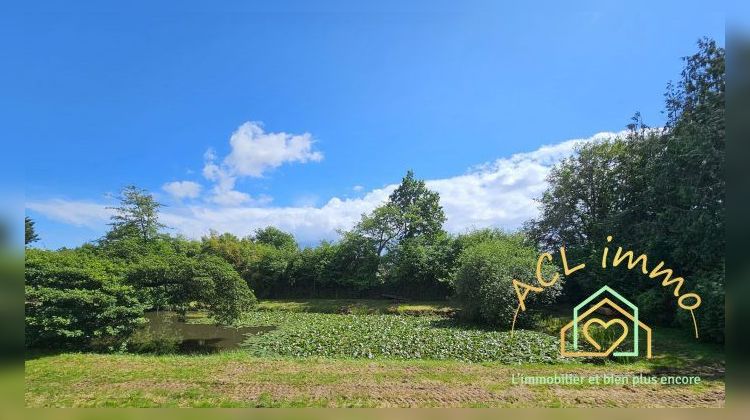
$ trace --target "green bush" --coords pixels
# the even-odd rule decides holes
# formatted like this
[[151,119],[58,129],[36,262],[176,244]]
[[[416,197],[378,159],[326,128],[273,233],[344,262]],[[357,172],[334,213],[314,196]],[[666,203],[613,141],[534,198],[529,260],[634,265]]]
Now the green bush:
[[257,302],[255,295],[233,267],[220,258],[212,256],[206,256],[198,259],[194,272],[197,277],[208,280],[212,283],[212,287],[206,292],[205,301],[212,316],[220,323],[229,324],[238,319],[244,311],[251,309]]
[[291,268],[299,252],[291,236],[273,228],[256,231],[259,239],[246,238],[240,239],[233,235],[227,233],[220,235],[214,233],[202,239],[202,250],[204,254],[218,256],[230,264],[240,275],[257,295],[264,298],[283,296],[290,292],[291,286],[294,282],[290,275]]
[[[538,253],[534,247],[526,245],[522,234],[497,236],[474,244],[464,249],[459,259],[459,265],[455,279],[456,299],[462,310],[462,315],[468,318],[483,321],[494,326],[510,327],[518,304],[518,300],[512,283],[513,279],[536,285],[535,275]],[[562,279],[550,287],[546,287],[541,293],[530,292],[525,302],[527,307],[553,302],[560,293]],[[550,279],[557,270],[550,264],[543,264],[543,273],[544,277]],[[520,314],[517,321],[517,326],[527,325],[530,321],[530,317]]]
[[26,319],[26,346],[80,349],[101,349],[112,350],[119,349],[134,330],[145,322],[142,316],[144,309],[132,287],[122,284],[120,279],[112,274],[113,265],[81,252],[65,251],[57,253],[48,251],[28,250],[26,257],[25,315]]
[[377,272],[379,263],[379,257],[373,241],[357,233],[345,232],[341,240],[335,246],[333,257],[328,270],[335,286],[335,296],[340,298],[340,295],[357,296],[367,291],[376,289],[382,285],[382,279],[378,278]]
[[333,272],[334,261],[339,248],[338,244],[332,244],[323,240],[317,247],[305,248],[301,250],[293,261],[290,268],[290,285],[292,289],[291,295],[296,296],[317,296],[324,295],[334,287],[336,278]]
[[283,295],[289,291],[290,287],[289,269],[297,253],[296,249],[282,248],[278,248],[272,245],[261,243],[254,243],[249,245],[250,249],[250,258],[246,261],[242,276],[246,279],[248,284],[261,296],[268,297]]
[[189,309],[191,302],[202,301],[206,290],[212,287],[210,280],[195,276],[194,270],[195,260],[182,255],[166,253],[168,254],[152,254],[144,256],[135,263],[128,267],[125,278],[138,292],[141,300],[148,305],[149,309],[170,310],[183,314]]
[[256,302],[255,296],[246,283],[232,266],[220,257],[209,255],[192,258],[177,254],[149,255],[130,267],[126,276],[128,283],[137,288],[151,309],[169,309],[184,314],[193,303],[203,306],[221,323],[231,323],[244,311],[250,309]]

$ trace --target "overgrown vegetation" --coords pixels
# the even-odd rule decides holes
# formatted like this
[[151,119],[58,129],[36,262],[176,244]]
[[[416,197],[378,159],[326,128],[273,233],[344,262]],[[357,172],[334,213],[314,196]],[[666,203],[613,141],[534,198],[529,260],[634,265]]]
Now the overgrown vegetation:
[[376,315],[349,315],[283,312],[279,311],[259,312],[248,312],[240,324],[250,326],[278,326],[277,330],[249,338],[245,345],[252,355],[260,355],[307,357],[312,356],[358,358],[439,359],[463,360],[472,362],[499,361],[506,363],[540,363],[563,362],[559,355],[559,343],[555,337],[531,331],[517,331],[511,339],[510,333],[455,326],[448,318],[433,316]]

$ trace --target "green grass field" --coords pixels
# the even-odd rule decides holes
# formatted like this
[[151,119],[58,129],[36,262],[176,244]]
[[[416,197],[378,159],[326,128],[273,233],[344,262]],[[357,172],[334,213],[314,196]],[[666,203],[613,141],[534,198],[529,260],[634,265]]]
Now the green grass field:
[[[654,358],[593,363],[558,358],[556,337],[547,334],[565,319],[545,319],[536,331],[519,331],[512,340],[506,333],[462,325],[441,315],[453,310],[441,302],[394,304],[386,301],[302,300],[260,302],[258,310],[247,313],[240,323],[247,326],[276,326],[270,333],[249,337],[241,349],[216,354],[196,355],[72,354],[28,354],[26,364],[26,404],[30,407],[87,407],[110,406],[144,407],[199,406],[239,407],[316,406],[329,407],[415,407],[454,406],[468,407],[537,406],[724,406],[724,351],[719,347],[695,342],[684,330],[656,329],[654,333]],[[597,375],[620,375],[701,376],[700,385],[634,385],[624,384],[530,385],[513,383],[514,376],[547,376],[556,374]],[[192,317],[195,322],[209,322],[203,317]]]

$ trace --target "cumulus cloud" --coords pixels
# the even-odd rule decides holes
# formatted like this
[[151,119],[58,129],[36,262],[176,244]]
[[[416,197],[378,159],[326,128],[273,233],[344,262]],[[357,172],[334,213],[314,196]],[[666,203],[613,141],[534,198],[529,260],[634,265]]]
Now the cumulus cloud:
[[202,188],[200,184],[190,181],[176,181],[172,182],[166,183],[161,188],[168,193],[173,197],[177,199],[190,198],[197,198],[200,194]]
[[[464,174],[448,178],[427,180],[427,186],[440,193],[441,203],[447,215],[446,230],[457,234],[472,228],[497,227],[512,229],[520,227],[523,222],[537,215],[538,207],[535,201],[547,187],[546,178],[552,165],[573,153],[576,146],[585,141],[595,141],[613,137],[622,133],[600,133],[588,138],[569,140],[553,145],[543,146],[532,152],[520,153],[476,166]],[[192,204],[165,208],[161,220],[176,231],[189,237],[197,238],[208,233],[210,229],[229,232],[242,236],[247,235],[257,228],[272,225],[295,234],[299,241],[309,244],[321,239],[336,239],[338,229],[348,229],[355,225],[361,216],[386,201],[389,195],[396,187],[396,183],[364,193],[361,197],[343,199],[335,196],[319,207],[309,206],[272,207],[266,206],[271,199],[241,197],[230,207]],[[26,204],[28,208],[63,222],[83,225],[89,217],[100,218],[109,216],[103,207],[88,202],[74,202],[59,200]],[[208,172],[214,176],[218,187],[228,187],[224,192],[230,195],[234,184],[222,179],[222,168],[209,167]]]
[[259,122],[245,122],[230,137],[231,153],[225,158],[224,163],[231,169],[234,174],[241,176],[260,177],[266,170],[275,168],[285,163],[297,162],[302,163],[323,160],[322,152],[312,150],[313,140],[310,133],[305,133],[298,135],[288,134],[283,132],[273,133],[266,133]]
[[211,201],[222,206],[234,206],[266,203],[262,198],[255,199],[248,194],[235,190],[236,181],[243,177],[261,177],[267,171],[278,167],[286,163],[297,163],[316,162],[323,159],[323,154],[313,149],[314,141],[310,132],[297,135],[283,132],[265,132],[260,122],[245,122],[230,137],[231,152],[219,163],[215,151],[210,148],[204,155],[205,162],[203,172],[205,178],[215,183],[212,189]]

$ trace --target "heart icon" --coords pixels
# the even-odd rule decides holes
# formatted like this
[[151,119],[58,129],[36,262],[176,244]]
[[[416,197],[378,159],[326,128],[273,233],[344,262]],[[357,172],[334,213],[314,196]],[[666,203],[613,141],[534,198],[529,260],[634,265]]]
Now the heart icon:
[[601,356],[607,356],[612,353],[617,346],[624,341],[627,336],[629,330],[627,325],[623,320],[615,318],[606,322],[598,318],[590,318],[583,326],[582,330],[584,336],[588,342],[594,346],[597,350],[601,350],[601,345],[594,339],[593,339],[589,333],[589,328],[592,324],[596,324],[606,329],[616,324],[621,326],[623,329],[621,336],[616,340],[611,345]]

